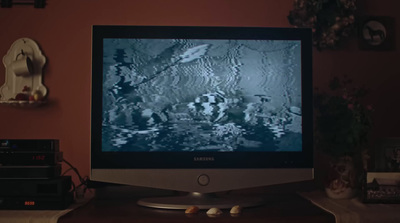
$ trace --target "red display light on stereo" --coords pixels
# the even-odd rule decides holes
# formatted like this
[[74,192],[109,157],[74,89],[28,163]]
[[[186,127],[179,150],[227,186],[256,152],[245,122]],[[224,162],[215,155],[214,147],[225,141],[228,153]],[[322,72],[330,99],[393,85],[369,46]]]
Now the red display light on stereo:
[[26,206],[35,206],[35,201],[25,201],[24,204]]

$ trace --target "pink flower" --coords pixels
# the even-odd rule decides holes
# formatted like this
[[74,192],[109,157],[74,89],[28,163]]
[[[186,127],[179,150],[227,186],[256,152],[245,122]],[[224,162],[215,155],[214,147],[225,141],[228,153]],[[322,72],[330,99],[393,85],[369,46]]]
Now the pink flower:
[[353,110],[354,109],[354,105],[352,104],[348,104],[348,109]]

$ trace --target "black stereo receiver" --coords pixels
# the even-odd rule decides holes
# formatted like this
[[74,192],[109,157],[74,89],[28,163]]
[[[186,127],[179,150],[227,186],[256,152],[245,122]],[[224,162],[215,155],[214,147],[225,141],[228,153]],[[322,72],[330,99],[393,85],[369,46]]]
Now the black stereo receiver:
[[59,150],[59,140],[55,139],[0,139],[0,151],[32,151],[53,152],[58,152]]

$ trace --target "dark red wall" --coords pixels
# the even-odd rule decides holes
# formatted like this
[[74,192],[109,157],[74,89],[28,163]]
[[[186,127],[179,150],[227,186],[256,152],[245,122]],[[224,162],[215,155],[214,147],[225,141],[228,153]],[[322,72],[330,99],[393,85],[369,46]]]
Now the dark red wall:
[[[65,158],[75,165],[83,175],[89,175],[90,129],[90,87],[91,65],[91,26],[103,24],[118,25],[184,25],[207,26],[253,26],[290,27],[286,17],[292,8],[293,0],[145,0],[120,0],[116,1],[104,0],[48,0],[46,9],[35,9],[31,6],[16,6],[10,9],[0,8],[0,55],[5,55],[14,41],[23,37],[28,37],[37,41],[47,59],[44,74],[44,83],[49,89],[49,104],[32,110],[5,106],[0,106],[0,138],[55,138],[60,139]],[[399,112],[400,50],[382,52],[362,51],[358,49],[356,38],[351,38],[341,50],[314,51],[314,86],[325,86],[328,79],[333,75],[347,74],[360,83],[373,89],[369,99],[376,109],[374,116],[375,122],[374,139],[386,136],[400,136],[399,124],[400,124]],[[380,15],[391,16],[399,20],[400,0],[369,0],[362,4],[361,13],[368,15]],[[5,69],[0,68],[0,85],[4,82]],[[399,22],[395,26],[397,36],[399,36]],[[396,45],[400,46],[398,39]]]

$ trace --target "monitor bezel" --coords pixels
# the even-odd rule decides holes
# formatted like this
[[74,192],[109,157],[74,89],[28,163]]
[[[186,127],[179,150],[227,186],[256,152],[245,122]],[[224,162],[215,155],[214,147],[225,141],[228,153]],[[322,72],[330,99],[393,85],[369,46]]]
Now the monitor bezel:
[[[312,87],[312,33],[310,29],[297,28],[243,27],[231,27],[167,26],[111,26],[95,25],[92,30],[92,75],[91,98],[91,169],[115,169],[128,168],[149,169],[214,168],[313,168],[313,142]],[[255,40],[259,39],[270,40],[301,40],[302,101],[303,135],[303,150],[298,152],[179,152],[101,152],[102,102],[103,52],[103,38],[137,38],[198,39],[242,39]]]

